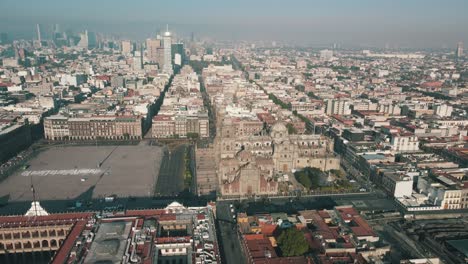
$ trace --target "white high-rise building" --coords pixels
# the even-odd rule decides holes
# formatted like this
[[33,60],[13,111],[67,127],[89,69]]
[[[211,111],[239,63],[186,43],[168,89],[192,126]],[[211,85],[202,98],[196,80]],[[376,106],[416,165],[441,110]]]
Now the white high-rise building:
[[173,71],[172,58],[171,44],[172,45],[171,33],[169,31],[167,26],[167,29],[165,33],[164,34],[163,39],[164,57],[163,72],[168,74],[172,75]]
[[140,51],[136,51],[134,52],[133,63],[133,69],[137,71],[143,69],[143,62],[142,53]]
[[350,102],[347,100],[343,100],[329,99],[331,100],[327,100],[326,109],[326,114],[329,115],[349,115],[351,114],[351,110],[350,106],[351,106]]
[[77,47],[78,47],[82,49],[88,49],[88,42],[89,44],[88,36],[88,32],[87,29],[84,33],[80,33],[80,40],[77,45]]
[[133,49],[133,47],[132,42],[126,40],[121,42],[121,46],[122,54],[126,55],[130,55],[132,53]]
[[333,56],[333,51],[331,50],[325,49],[327,50],[321,50],[320,53],[320,60],[323,61],[328,61],[332,60]]
[[40,25],[38,24],[36,24],[36,32],[38,44],[40,46],[42,46],[42,42],[41,33]]
[[457,45],[457,50],[456,55],[458,58],[463,57],[463,42],[459,42]]
[[177,53],[176,52],[174,60],[174,64],[180,66],[182,65],[182,59],[181,54]]

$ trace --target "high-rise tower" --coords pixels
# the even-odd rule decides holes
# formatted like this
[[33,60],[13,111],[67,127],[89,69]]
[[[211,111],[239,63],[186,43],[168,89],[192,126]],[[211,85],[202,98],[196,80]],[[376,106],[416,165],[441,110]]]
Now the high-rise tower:
[[152,39],[150,38],[146,40],[146,42],[147,56],[149,61],[154,62],[158,62],[158,49],[162,48],[161,47],[161,40],[157,39]]
[[85,32],[80,34],[80,40],[77,45],[77,47],[81,48],[82,49],[88,49],[88,45],[89,41],[88,36],[88,32],[86,29]]
[[458,42],[457,47],[456,55],[458,59],[459,58],[463,56],[463,42]]
[[172,74],[173,72],[172,59],[172,54],[171,49],[172,41],[171,34],[168,29],[168,25],[166,31],[164,34],[163,38],[164,56],[163,72],[168,74]]
[[38,24],[36,24],[36,32],[37,40],[40,47],[41,45],[41,40],[42,42],[41,36],[41,32],[40,25]]

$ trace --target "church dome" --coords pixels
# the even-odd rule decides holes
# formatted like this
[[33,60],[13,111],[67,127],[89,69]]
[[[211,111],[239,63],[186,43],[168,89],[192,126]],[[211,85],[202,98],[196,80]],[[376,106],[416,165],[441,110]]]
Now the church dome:
[[283,122],[279,122],[275,123],[272,127],[271,131],[273,132],[271,133],[287,133],[288,131],[287,127],[286,126]]

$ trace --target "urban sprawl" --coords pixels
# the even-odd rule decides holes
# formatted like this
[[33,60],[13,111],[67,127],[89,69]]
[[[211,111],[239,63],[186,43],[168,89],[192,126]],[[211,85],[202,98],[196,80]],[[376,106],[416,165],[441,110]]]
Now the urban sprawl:
[[346,49],[337,44],[319,48],[293,46],[277,41],[218,41],[179,36],[167,29],[141,42],[93,32],[66,33],[55,25],[49,38],[43,38],[42,25],[35,25],[35,40],[11,40],[5,32],[0,34],[0,159],[0,259],[1,263],[61,263],[315,263],[319,264],[364,263],[468,263],[468,57],[464,54],[463,43],[455,43],[454,48],[438,51],[412,51],[401,49]]

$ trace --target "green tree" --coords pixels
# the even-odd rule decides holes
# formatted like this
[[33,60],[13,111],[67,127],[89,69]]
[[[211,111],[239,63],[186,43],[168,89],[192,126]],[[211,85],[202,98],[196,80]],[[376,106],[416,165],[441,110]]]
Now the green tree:
[[330,174],[331,173],[335,175],[340,178],[344,177],[345,175],[341,170],[337,170],[334,169],[330,170]]
[[305,86],[303,85],[299,85],[301,84],[295,86],[295,88],[296,90],[304,92],[305,90]]
[[187,132],[187,137],[190,139],[197,139],[199,138],[199,134],[198,133],[194,133],[190,132],[188,134]]
[[297,134],[297,131],[295,127],[290,123],[289,122],[286,126],[288,130],[288,134]]
[[280,236],[279,236],[277,241],[280,248],[283,256],[287,257],[294,256],[301,256],[308,252],[309,248],[308,244],[305,238],[303,233],[299,230],[295,228],[290,228],[281,232]]
[[311,189],[312,185],[312,182],[310,178],[304,173],[299,173],[296,175],[295,173],[295,176],[298,182],[300,182],[305,188],[310,189]]
[[307,167],[303,169],[304,170],[294,172],[294,176],[295,176],[297,181],[301,183],[305,188],[310,189],[315,189],[319,187],[320,187],[320,177],[322,176],[323,172],[319,169],[317,168]]

